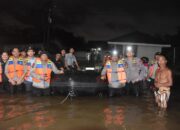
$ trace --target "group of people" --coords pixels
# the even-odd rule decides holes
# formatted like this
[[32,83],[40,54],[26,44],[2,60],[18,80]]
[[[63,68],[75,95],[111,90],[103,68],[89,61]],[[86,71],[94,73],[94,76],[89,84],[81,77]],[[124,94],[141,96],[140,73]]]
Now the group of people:
[[[51,91],[50,89],[51,73],[53,72],[56,74],[63,74],[65,70],[81,70],[74,54],[74,49],[72,48],[69,49],[69,53],[66,54],[66,52],[64,49],[60,51],[60,53],[56,54],[54,61],[50,60],[48,53],[44,51],[40,51],[36,57],[35,55],[35,51],[32,47],[28,47],[27,51],[21,51],[17,48],[13,49],[10,56],[7,52],[3,52],[1,56],[0,67],[0,78],[1,88],[9,92],[10,94],[14,94],[20,91],[24,92],[25,91],[30,92],[35,95],[49,95]],[[129,95],[130,94],[137,96],[141,96],[144,83],[148,84],[149,88],[154,91],[156,101],[159,107],[163,108],[167,108],[167,103],[169,99],[170,93],[170,88],[173,82],[172,79],[172,74],[171,70],[167,66],[167,61],[166,57],[159,52],[155,54],[153,63],[149,64],[145,58],[139,58],[135,57],[133,50],[129,50],[126,54],[126,58],[118,57],[118,54],[116,53],[106,57],[102,70],[101,75],[101,80],[108,80],[109,92],[109,96],[111,97],[117,94],[123,94],[124,92]]]
[[1,82],[0,88],[10,93],[10,94],[14,94],[20,92],[29,92],[33,94],[34,95],[50,95],[50,89],[51,73],[53,72],[56,74],[62,74],[64,73],[64,69],[71,70],[69,69],[74,69],[76,66],[79,70],[79,66],[78,64],[75,56],[74,55],[74,49],[70,47],[69,53],[66,54],[65,50],[61,50],[61,54],[57,54],[54,63],[51,59],[50,61],[49,55],[46,51],[42,51],[38,53],[38,56],[35,56],[35,51],[32,47],[28,47],[27,51],[20,51],[18,48],[14,48],[11,53],[11,55],[8,54],[8,52],[3,52],[1,56],[0,67],[0,84]]
[[145,57],[141,58],[142,59],[135,57],[133,50],[130,50],[126,52],[126,58],[120,57],[119,57],[117,53],[113,54],[110,56],[106,56],[106,58],[104,61],[104,65],[103,69],[101,73],[101,79],[103,80],[107,80],[109,85],[109,96],[111,97],[117,95],[115,94],[121,95],[125,93],[126,94],[132,94],[136,96],[140,96],[142,93],[143,88],[145,84],[154,92],[156,102],[160,108],[167,108],[167,103],[169,99],[170,93],[170,87],[171,87],[173,83],[172,78],[172,74],[171,70],[167,67],[167,60],[165,56],[158,52],[156,53],[154,57],[154,61],[152,63],[148,63]]

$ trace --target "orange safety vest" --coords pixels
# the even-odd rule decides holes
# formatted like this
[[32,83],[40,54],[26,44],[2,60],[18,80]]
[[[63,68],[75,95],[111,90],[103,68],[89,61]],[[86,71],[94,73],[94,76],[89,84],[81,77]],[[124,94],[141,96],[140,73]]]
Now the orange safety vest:
[[[27,58],[26,61],[26,71],[27,71],[25,76],[25,80],[29,80],[28,79],[30,76],[30,72],[32,67],[34,67],[34,65],[32,65],[29,58]],[[36,60],[36,59],[35,58],[35,60]]]
[[0,62],[0,82],[2,82],[2,66]]
[[[45,75],[46,76],[45,81],[46,82],[50,83],[52,68],[52,63],[49,59],[48,61],[46,69],[45,67],[44,69],[42,63],[40,59],[36,59],[35,72],[35,74],[42,76]],[[40,82],[42,81],[40,80],[35,77],[33,77],[33,82],[39,83]]]
[[126,81],[126,73],[124,67],[123,61],[121,60],[119,60],[117,66],[117,71],[116,72],[112,72],[112,69],[111,62],[109,61],[106,63],[107,73],[108,82],[110,82],[112,81],[112,77],[111,79],[112,76],[112,73],[117,73],[118,77],[118,81],[123,84],[126,83],[127,79]]
[[24,62],[22,58],[19,58],[15,67],[14,62],[14,58],[12,57],[10,57],[7,63],[8,75],[9,78],[15,78],[13,77],[17,76],[17,78],[21,78],[23,76],[24,72]]

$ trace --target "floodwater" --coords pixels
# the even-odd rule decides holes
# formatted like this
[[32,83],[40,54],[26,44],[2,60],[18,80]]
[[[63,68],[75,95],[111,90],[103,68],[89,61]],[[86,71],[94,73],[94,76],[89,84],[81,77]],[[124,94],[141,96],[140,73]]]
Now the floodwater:
[[179,97],[175,96],[177,92],[175,91],[170,101],[169,107],[167,111],[163,111],[159,110],[154,103],[154,99],[151,93],[147,93],[142,97],[135,98],[135,97],[128,96],[112,98],[93,96],[95,97],[75,97],[72,101],[68,99],[63,105],[61,102],[65,97],[61,96],[61,97],[54,96],[46,97],[33,97],[26,95],[18,95],[10,96],[6,94],[0,94],[0,130],[179,130],[180,128],[180,102]]

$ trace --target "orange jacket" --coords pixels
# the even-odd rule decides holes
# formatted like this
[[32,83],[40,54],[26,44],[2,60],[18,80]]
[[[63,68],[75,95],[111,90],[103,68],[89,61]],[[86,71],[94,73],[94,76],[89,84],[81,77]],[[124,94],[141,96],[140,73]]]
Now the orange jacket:
[[17,76],[17,78],[21,78],[23,76],[25,68],[24,67],[24,62],[22,58],[19,58],[17,62],[16,66],[14,66],[14,58],[12,57],[10,57],[7,63],[8,74],[7,74],[9,78],[13,78]]
[[[49,59],[47,66],[46,70],[45,68],[44,70],[42,63],[40,59],[36,59],[35,72],[34,70],[35,74],[36,74],[40,76],[45,76],[45,82],[51,83],[50,82],[52,69],[51,64],[52,66],[52,63]],[[38,83],[42,82],[40,81],[42,80],[35,78],[37,77],[33,77],[33,82]]]
[[[123,84],[126,83],[126,73],[124,67],[123,61],[119,60],[121,61],[118,61],[117,66],[117,71],[116,74],[117,72],[119,82]],[[112,70],[111,63],[109,60],[106,64],[107,70],[107,74],[108,82],[110,83],[112,79],[112,72],[113,74]]]

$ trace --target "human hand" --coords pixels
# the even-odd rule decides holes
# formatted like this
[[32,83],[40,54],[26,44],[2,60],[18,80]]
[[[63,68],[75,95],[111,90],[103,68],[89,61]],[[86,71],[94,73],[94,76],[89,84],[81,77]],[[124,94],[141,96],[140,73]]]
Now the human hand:
[[105,76],[101,76],[101,80],[105,80],[107,78]]
[[16,82],[14,80],[10,79],[9,78],[9,82],[13,85],[16,85]]
[[22,84],[23,80],[21,79],[19,79],[16,84],[18,85]]

